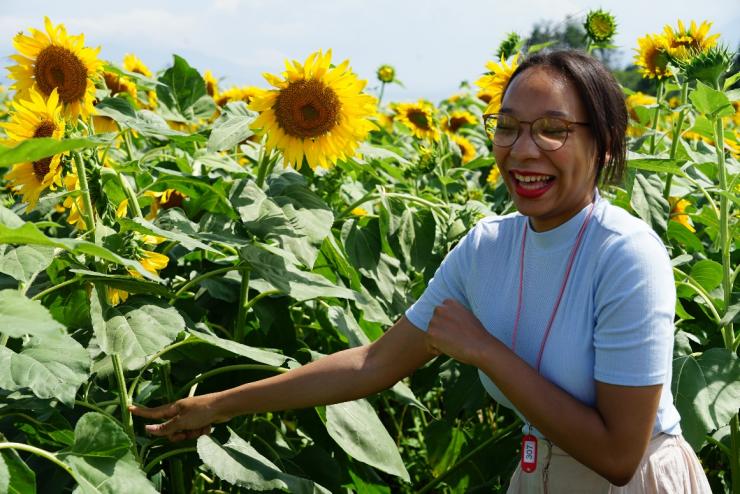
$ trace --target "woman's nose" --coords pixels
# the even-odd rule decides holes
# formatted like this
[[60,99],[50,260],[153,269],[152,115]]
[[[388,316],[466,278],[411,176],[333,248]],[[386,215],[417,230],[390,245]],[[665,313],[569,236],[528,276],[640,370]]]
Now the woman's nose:
[[519,133],[518,137],[510,149],[510,156],[518,161],[530,158],[540,157],[541,151],[534,141],[531,132],[531,126],[527,124],[524,125],[520,125]]

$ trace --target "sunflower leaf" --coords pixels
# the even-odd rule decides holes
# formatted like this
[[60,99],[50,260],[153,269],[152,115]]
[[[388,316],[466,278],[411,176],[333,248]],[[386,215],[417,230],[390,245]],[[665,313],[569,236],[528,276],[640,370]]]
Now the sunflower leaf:
[[17,163],[30,162],[36,161],[46,157],[73,150],[96,147],[110,144],[115,136],[112,134],[106,134],[83,138],[78,138],[59,140],[51,138],[37,138],[24,140],[14,147],[9,147],[0,146],[0,168],[7,167]]

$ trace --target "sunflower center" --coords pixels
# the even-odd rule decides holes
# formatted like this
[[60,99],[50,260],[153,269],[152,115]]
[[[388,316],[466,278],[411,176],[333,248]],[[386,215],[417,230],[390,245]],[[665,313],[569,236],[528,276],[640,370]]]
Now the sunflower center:
[[430,128],[429,121],[425,112],[417,109],[413,109],[408,112],[407,116],[410,122],[414,124],[417,127],[424,130],[429,130]]
[[339,122],[341,105],[337,96],[333,89],[316,80],[300,80],[290,83],[286,88],[281,90],[276,100],[274,109],[278,125],[289,135],[301,138],[314,138],[330,132]]
[[87,70],[83,62],[70,50],[55,45],[51,45],[39,52],[34,68],[34,77],[41,91],[48,96],[56,87],[61,101],[68,104],[83,99],[87,86]]
[[[52,160],[52,156],[44,158],[37,161],[32,162],[33,171],[35,176],[40,183],[41,183],[50,170],[50,164]],[[34,132],[33,138],[43,138],[52,137],[56,127],[52,121],[48,120],[43,120],[36,128]]]
[[467,119],[460,117],[452,117],[449,121],[449,130],[454,133],[455,132],[465,124],[467,123]]

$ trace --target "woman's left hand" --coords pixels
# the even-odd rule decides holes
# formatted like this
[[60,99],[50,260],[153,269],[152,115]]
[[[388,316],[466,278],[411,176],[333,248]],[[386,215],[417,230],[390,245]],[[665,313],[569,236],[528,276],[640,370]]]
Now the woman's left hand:
[[460,303],[453,299],[445,299],[442,304],[438,305],[435,309],[427,331],[428,346],[434,351],[445,354],[463,363],[475,365],[480,357],[485,354],[484,349],[493,337],[484,327],[475,315]]

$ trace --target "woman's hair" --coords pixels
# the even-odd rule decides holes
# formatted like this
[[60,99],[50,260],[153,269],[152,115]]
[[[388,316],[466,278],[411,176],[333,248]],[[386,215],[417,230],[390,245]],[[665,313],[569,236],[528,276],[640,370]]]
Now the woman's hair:
[[574,50],[558,50],[560,51],[541,52],[528,56],[513,73],[506,86],[504,94],[514,79],[528,69],[534,67],[546,67],[562,75],[574,84],[586,109],[591,129],[595,139],[597,150],[597,168],[596,181],[604,184],[621,182],[626,162],[626,145],[625,136],[628,118],[622,89],[610,71],[598,60],[582,52]]

